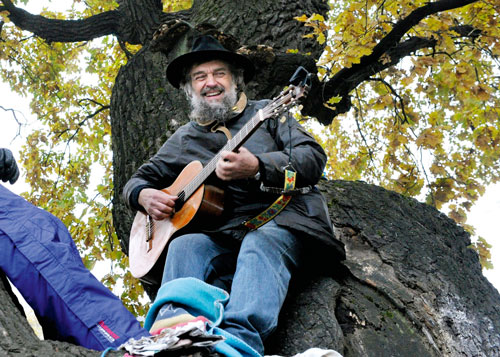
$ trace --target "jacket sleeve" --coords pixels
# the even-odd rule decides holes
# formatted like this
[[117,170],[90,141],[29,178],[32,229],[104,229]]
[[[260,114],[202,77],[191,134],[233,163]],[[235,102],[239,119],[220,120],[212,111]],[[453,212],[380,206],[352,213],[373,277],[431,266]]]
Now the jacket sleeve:
[[163,145],[158,152],[137,170],[128,181],[123,190],[123,199],[128,207],[135,210],[141,210],[142,208],[138,203],[138,197],[141,190],[145,188],[151,188],[162,189],[169,186],[175,179],[182,168],[180,164],[179,155],[182,155],[180,129],[170,137]]
[[281,151],[268,152],[255,155],[258,157],[261,171],[261,178],[266,185],[277,187],[283,187],[284,179],[284,169],[289,163],[289,157],[291,157],[290,163],[297,173],[296,186],[301,187],[309,185],[315,185],[321,177],[326,163],[327,157],[323,149],[316,141],[295,119],[290,116],[286,122],[282,123],[278,120],[276,120],[277,125],[275,137],[276,143]]

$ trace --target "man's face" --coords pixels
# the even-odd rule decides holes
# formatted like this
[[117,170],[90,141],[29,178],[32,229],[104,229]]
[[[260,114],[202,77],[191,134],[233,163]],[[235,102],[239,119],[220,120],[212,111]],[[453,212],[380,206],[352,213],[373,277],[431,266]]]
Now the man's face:
[[210,105],[215,104],[215,105],[220,104],[234,85],[231,73],[228,67],[224,62],[217,60],[213,60],[195,66],[190,70],[190,75],[193,94]]

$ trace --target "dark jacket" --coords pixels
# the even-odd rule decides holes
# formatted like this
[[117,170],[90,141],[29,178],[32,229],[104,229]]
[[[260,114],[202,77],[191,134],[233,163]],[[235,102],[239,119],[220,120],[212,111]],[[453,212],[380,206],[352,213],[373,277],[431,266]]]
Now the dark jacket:
[[[312,136],[304,130],[292,117],[283,122],[278,118],[269,119],[242,145],[259,158],[260,165],[261,181],[267,186],[283,188],[284,182],[284,168],[289,164],[289,155],[291,149],[291,163],[297,174],[296,187],[314,186],[322,176],[326,160],[325,152]],[[139,192],[142,188],[149,187],[160,189],[170,186],[185,166],[193,160],[199,160],[205,166],[228,141],[223,132],[212,132],[210,126],[202,126],[192,121],[180,128],[167,140],[154,157],[147,163],[141,166],[125,186],[123,194],[128,206],[134,209],[141,209],[137,201]],[[235,180],[227,182],[218,179],[214,173],[208,178],[206,183],[223,188],[225,193],[224,217],[213,227],[199,228],[203,232],[230,236],[236,239],[242,239],[247,230],[241,223],[257,215],[277,199],[278,195],[263,192],[260,188],[260,181],[252,179]],[[332,228],[324,198],[318,189],[314,188],[311,192],[294,196],[289,204],[275,219],[276,223],[294,231],[301,237],[307,237],[335,249],[343,255],[341,244],[333,236]],[[246,122],[256,115],[258,110],[266,106],[269,101],[249,101],[243,113],[227,122],[226,126],[234,136]]]

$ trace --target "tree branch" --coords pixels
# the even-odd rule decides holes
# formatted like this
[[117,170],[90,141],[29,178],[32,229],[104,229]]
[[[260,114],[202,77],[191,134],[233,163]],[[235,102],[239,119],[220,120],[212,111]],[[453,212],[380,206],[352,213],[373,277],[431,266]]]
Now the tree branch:
[[18,27],[30,32],[50,42],[73,42],[86,41],[107,35],[119,35],[120,24],[120,17],[119,12],[114,10],[98,14],[82,20],[69,20],[49,19],[39,15],[34,15],[24,10],[17,7],[9,0],[2,0],[4,10],[9,12],[8,18]]
[[[317,85],[313,85],[308,98],[309,100],[305,103],[303,113],[307,115],[314,116],[323,124],[328,126],[335,117],[350,110],[351,104],[349,93],[361,83],[369,79],[375,74],[395,65],[403,58],[420,49],[433,47],[436,43],[436,39],[431,39],[416,37],[413,38],[394,46],[385,52],[386,61],[375,61],[371,63],[367,63],[363,66],[359,65],[354,65],[350,68],[344,68],[328,81],[322,83],[318,81]],[[323,105],[328,99],[335,96],[339,96],[343,99],[335,105],[335,110],[331,110]],[[355,67],[355,71],[350,69]]]
[[360,122],[358,118],[360,118],[364,121],[363,111],[362,110],[361,99],[357,90],[356,91],[356,98],[359,104],[359,108],[354,107],[356,112],[355,119],[355,120],[358,132],[360,135],[367,149],[371,164],[375,167],[376,167],[376,165],[374,161],[373,152],[372,148],[371,147],[368,143],[364,134],[361,128]]
[[134,1],[126,0],[120,0],[118,9],[104,12],[84,19],[76,20],[67,20],[51,19],[38,15],[34,15],[17,7],[9,0],[0,0],[4,6],[0,6],[0,11],[8,11],[10,20],[19,28],[33,33],[49,42],[74,42],[87,41],[107,35],[114,35],[121,41],[133,44],[144,44],[149,41],[154,33],[161,23],[169,19],[182,18],[186,19],[189,15],[189,11],[167,14],[162,12],[161,1],[153,0]]
[[[335,116],[347,112],[351,107],[349,93],[361,83],[377,73],[396,64],[403,58],[420,49],[432,47],[436,44],[436,40],[427,38],[415,37],[400,43],[402,38],[411,28],[430,15],[444,11],[462,7],[477,1],[478,0],[442,0],[430,3],[415,10],[396,24],[393,28],[373,49],[372,53],[361,58],[360,63],[354,64],[349,68],[344,68],[335,74],[331,79],[319,86],[313,87],[311,91],[303,111],[304,114],[314,116],[323,124],[329,125]],[[328,109],[322,103],[334,96],[339,96],[343,99],[336,106],[335,110]],[[383,55],[389,61],[380,61]]]
[[19,113],[24,116],[22,113],[14,109],[10,108],[6,108],[0,105],[0,109],[5,110],[3,111],[11,112],[12,115],[18,126],[15,137],[12,139],[14,139],[19,136],[20,136],[21,132],[21,128],[23,125],[23,124],[18,117],[16,113]]
[[398,104],[394,103],[394,108],[395,122],[394,124],[398,123],[403,124],[409,123],[408,117],[406,113],[404,100],[403,99],[395,89],[387,82],[382,78],[370,78],[367,80],[374,81],[378,81],[385,85],[390,91],[395,98],[399,101],[401,109],[401,116],[398,111],[397,105]]

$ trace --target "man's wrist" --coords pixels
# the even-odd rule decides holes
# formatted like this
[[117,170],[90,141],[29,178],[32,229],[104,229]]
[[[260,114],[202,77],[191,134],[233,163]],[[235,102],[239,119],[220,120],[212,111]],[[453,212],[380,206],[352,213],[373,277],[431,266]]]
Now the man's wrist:
[[139,202],[139,197],[142,190],[148,187],[147,185],[140,185],[133,189],[130,195],[129,201],[131,208],[132,208],[139,211],[144,211],[144,209],[140,203]]
[[258,165],[257,172],[254,176],[254,179],[257,181],[261,181],[265,179],[265,167],[262,161],[257,157],[258,161]]

